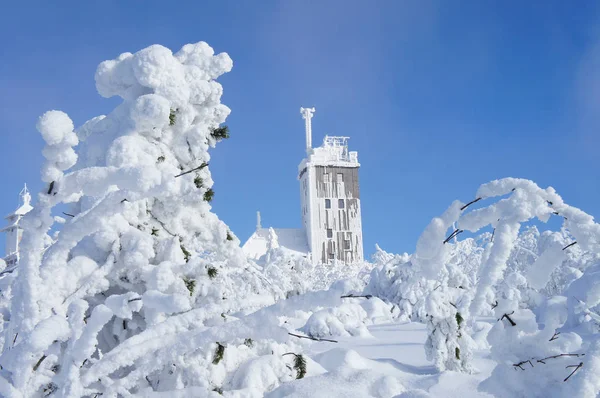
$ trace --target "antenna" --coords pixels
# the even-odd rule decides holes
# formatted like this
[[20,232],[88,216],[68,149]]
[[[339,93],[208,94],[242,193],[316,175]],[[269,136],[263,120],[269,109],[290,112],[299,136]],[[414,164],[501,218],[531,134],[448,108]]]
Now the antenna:
[[315,111],[315,108],[305,108],[301,107],[300,112],[305,120],[306,140],[306,148],[307,154],[310,154],[312,149],[312,135],[311,120]]
[[256,229],[257,231],[261,229],[262,228],[261,223],[261,218],[260,211],[257,211],[257,220]]
[[30,205],[31,200],[31,196],[28,189],[26,183],[20,193],[20,196],[24,205]]

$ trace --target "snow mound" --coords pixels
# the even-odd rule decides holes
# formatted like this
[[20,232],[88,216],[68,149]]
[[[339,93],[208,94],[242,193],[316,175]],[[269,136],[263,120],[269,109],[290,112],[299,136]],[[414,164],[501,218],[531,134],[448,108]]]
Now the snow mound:
[[308,335],[317,338],[321,338],[331,336],[352,336],[369,337],[370,335],[366,327],[365,322],[367,319],[367,313],[359,304],[342,304],[341,306],[333,308],[323,309],[312,314],[304,326],[300,330]]

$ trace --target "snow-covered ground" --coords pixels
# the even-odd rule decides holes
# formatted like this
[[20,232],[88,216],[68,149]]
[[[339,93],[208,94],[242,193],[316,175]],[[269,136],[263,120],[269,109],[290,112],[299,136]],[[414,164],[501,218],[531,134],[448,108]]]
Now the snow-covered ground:
[[[321,380],[307,379],[295,383],[293,396],[302,397],[365,397],[370,396],[385,397],[402,391],[401,397],[424,396],[455,398],[468,398],[491,397],[488,393],[477,392],[477,385],[489,376],[495,364],[485,357],[489,355],[489,350],[476,351],[473,362],[478,371],[474,374],[451,372],[440,373],[426,357],[424,347],[427,336],[426,326],[420,323],[400,321],[374,325],[367,327],[372,337],[337,337],[338,343],[316,342],[307,350],[308,355],[331,373],[318,376]],[[357,382],[363,386],[349,383],[348,389],[338,389],[334,384],[339,381],[338,372],[345,372],[359,376]],[[326,385],[330,382],[333,389],[322,389],[314,384]],[[288,392],[292,391],[291,387],[283,387],[279,389]],[[279,396],[276,389],[272,396]],[[375,390],[369,390],[375,384]],[[392,391],[395,386],[398,391]]]

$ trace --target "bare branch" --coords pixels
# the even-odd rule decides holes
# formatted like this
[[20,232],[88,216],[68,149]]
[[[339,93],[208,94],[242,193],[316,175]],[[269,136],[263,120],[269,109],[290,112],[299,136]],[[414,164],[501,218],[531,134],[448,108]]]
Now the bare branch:
[[461,210],[462,211],[465,209],[469,206],[481,200],[483,198],[479,197],[474,200],[461,207],[460,211]]
[[513,313],[509,314],[504,314],[500,320],[503,320],[505,318],[508,320],[513,327],[516,326],[516,323],[511,319],[509,315],[511,315],[515,312],[513,310]]
[[374,296],[370,295],[359,295],[347,294],[349,295],[344,295],[339,298],[363,298],[370,299]]
[[443,241],[443,245],[444,244],[448,243],[451,239],[455,237],[464,231],[459,229],[456,229]]
[[553,336],[551,337],[549,341],[552,341],[558,339],[558,335],[559,336],[561,332],[555,332]]
[[577,245],[577,241],[574,242],[566,246],[562,249],[563,251],[570,247],[575,245],[576,243]]
[[205,162],[200,166],[185,172],[179,174],[174,177],[177,178],[184,175],[191,173],[195,171],[200,170],[208,166],[208,163]]
[[321,339],[308,336],[304,336],[291,333],[288,332],[288,334],[295,337],[300,338],[308,339],[316,341],[322,341],[338,343],[338,341],[329,339]]
[[37,371],[37,370],[46,357],[46,355],[43,355],[37,362],[33,367],[33,370],[34,372]]
[[571,365],[566,367],[566,368],[575,367],[575,368],[572,373],[563,380],[565,382],[578,370],[582,367],[583,367],[583,362],[581,362],[577,365]]
[[547,357],[536,361],[539,363],[545,364],[545,361],[549,359],[554,359],[562,357],[578,357],[585,356],[585,354],[560,354],[548,357]]

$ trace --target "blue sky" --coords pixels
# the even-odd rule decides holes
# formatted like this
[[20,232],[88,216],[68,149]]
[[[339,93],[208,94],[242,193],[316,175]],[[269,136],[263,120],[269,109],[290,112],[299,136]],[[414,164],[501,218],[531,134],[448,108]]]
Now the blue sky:
[[267,1],[181,1],[7,2],[0,16],[0,168],[2,175],[0,213],[7,214],[18,205],[18,192],[26,181],[35,192],[42,188],[39,177],[42,141],[35,129],[36,118],[48,109],[62,109],[79,125],[91,117],[108,113],[119,100],[102,98],[96,92],[93,78],[96,66],[102,61],[158,43],[177,51],[186,42],[206,41],[218,52],[228,52],[234,61],[234,70],[219,80],[224,86],[223,102],[233,109],[228,122],[233,137],[215,148],[211,165],[215,186],[214,210],[243,241],[254,230],[256,210],[261,210],[264,226],[300,227],[300,207],[296,168],[304,153],[304,132],[299,106],[316,106],[313,142],[320,142],[325,134],[351,136],[350,148],[359,152],[365,252],[371,254],[376,242],[390,252],[412,251],[422,229],[455,199],[470,200],[481,183],[506,176],[530,178],[543,187],[551,185],[570,203],[600,218],[600,9],[596,2],[578,2],[576,8],[568,2],[416,1]]

